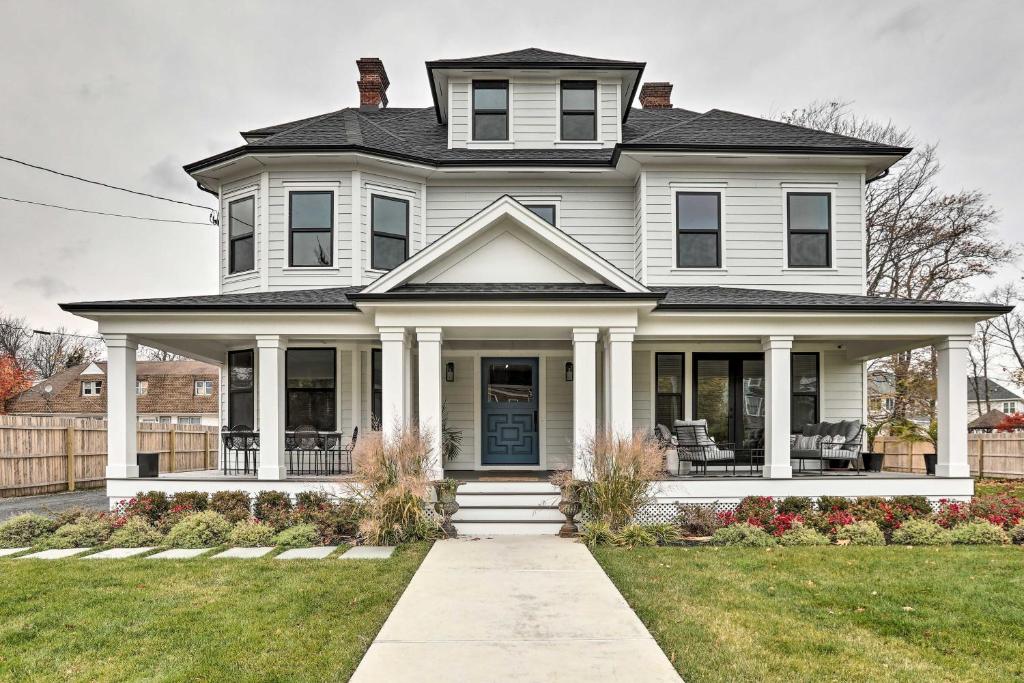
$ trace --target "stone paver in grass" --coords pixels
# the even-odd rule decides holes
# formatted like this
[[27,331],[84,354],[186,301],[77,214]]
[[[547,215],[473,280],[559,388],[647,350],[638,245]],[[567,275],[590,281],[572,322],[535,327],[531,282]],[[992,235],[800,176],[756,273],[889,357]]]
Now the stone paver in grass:
[[340,556],[340,559],[349,560],[358,560],[362,559],[381,560],[391,557],[395,550],[395,546],[356,546],[351,548]]
[[201,548],[197,549],[169,549],[146,557],[145,559],[189,559],[197,557],[209,551],[207,548]]
[[21,556],[15,559],[43,559],[47,560],[68,558],[85,552],[92,549],[88,548],[72,548],[68,549],[54,549],[46,550],[27,555]]
[[137,548],[115,548],[106,550],[90,555],[85,556],[81,559],[122,559],[137,556],[156,549],[155,547],[141,547]]
[[0,557],[4,557],[12,555],[29,550],[29,547],[23,547],[19,548],[10,548],[0,549]]
[[274,550],[274,547],[237,547],[235,548],[230,548],[212,557],[212,559],[231,558],[249,559],[262,557]]
[[282,560],[307,559],[322,559],[327,557],[337,549],[337,546],[319,546],[321,547],[299,548],[287,550],[275,557],[275,559]]

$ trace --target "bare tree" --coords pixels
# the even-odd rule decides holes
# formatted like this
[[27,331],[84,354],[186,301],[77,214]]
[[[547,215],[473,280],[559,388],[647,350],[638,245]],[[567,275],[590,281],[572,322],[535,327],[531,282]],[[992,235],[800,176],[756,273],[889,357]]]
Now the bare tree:
[[185,360],[188,359],[184,356],[167,351],[145,346],[141,346],[138,354],[141,360],[156,361],[172,361]]
[[1008,358],[1010,365],[1007,369],[1013,381],[1018,384],[1024,384],[1024,313],[1019,309],[1024,296],[1016,282],[996,288],[987,297],[988,301],[1009,306],[1015,306],[1014,310],[990,321],[991,325],[990,333],[994,343]]
[[31,342],[31,331],[28,327],[26,318],[16,318],[12,316],[5,315],[0,317],[0,357],[11,357],[20,368],[25,369],[28,364],[27,358]]
[[[986,320],[976,324],[976,331],[969,352],[969,359],[972,370],[970,381],[974,391],[974,395],[979,404],[979,413],[983,414],[992,410],[989,386],[989,370],[994,353],[993,320]],[[981,409],[984,404],[984,410]]]
[[35,335],[29,355],[29,361],[41,378],[49,377],[66,368],[97,360],[100,356],[99,346],[94,339],[79,336],[68,332],[65,328],[61,327],[49,333]]

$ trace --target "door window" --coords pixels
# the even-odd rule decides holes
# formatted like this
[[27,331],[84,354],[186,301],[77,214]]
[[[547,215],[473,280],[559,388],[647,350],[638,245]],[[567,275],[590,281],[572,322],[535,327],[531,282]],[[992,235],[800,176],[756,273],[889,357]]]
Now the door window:
[[533,402],[534,396],[533,366],[521,363],[493,363],[488,367],[487,389],[486,394],[488,403],[516,403]]

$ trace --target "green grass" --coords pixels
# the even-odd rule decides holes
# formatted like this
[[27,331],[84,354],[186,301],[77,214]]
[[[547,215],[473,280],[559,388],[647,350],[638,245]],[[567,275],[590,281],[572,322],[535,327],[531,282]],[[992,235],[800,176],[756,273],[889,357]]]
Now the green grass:
[[1024,480],[980,479],[976,481],[976,495],[1008,495],[1019,499],[1024,500]]
[[732,549],[697,548],[597,549],[596,557],[688,683],[711,681],[1004,681],[1024,679],[1024,549],[1017,547],[870,548],[833,546],[820,548]]
[[110,561],[62,560],[58,561],[0,560],[0,681],[220,681],[347,681],[424,557],[428,544],[400,547],[392,558],[384,561],[221,560],[157,561],[134,559]]

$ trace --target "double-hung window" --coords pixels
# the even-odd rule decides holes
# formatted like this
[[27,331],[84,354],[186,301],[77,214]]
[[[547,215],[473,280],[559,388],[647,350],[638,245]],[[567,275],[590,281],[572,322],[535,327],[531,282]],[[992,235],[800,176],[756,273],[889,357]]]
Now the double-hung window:
[[148,380],[136,380],[136,396],[142,396],[147,395],[148,391]]
[[792,268],[831,268],[831,194],[827,192],[791,192],[786,195],[787,207],[787,238],[788,266]]
[[336,353],[334,348],[318,349],[287,349],[286,354],[286,429],[293,430],[311,426],[320,431],[334,431],[336,427]]
[[81,392],[82,396],[97,396],[101,395],[103,382],[100,380],[81,381]]
[[230,202],[228,206],[229,221],[229,274],[253,270],[255,266],[255,242],[254,238],[255,222],[255,196],[250,196]]
[[509,85],[507,81],[482,80],[484,81],[473,81],[472,89],[473,107],[473,141],[505,141],[509,140],[508,121],[508,97]]
[[596,90],[596,81],[562,81],[560,94],[561,106],[561,139],[565,141],[592,141],[597,139]]
[[395,268],[408,258],[409,219],[409,201],[381,195],[371,195],[371,224],[372,234],[371,257],[371,267],[375,269],[388,270]]
[[721,267],[721,192],[676,192],[676,265],[680,268],[714,268]]
[[819,423],[819,353],[791,353],[791,428],[793,433],[799,433],[805,425]]
[[195,396],[213,396],[213,380],[194,380],[194,392]]
[[333,191],[294,191],[289,193],[289,265],[293,267],[329,267],[333,265],[333,235],[334,227],[333,204]]
[[254,350],[229,351],[228,358],[228,423],[229,428],[241,427],[247,429],[252,429],[255,423],[254,418]]
[[684,363],[684,353],[656,353],[656,384],[655,423],[666,426],[669,430],[673,430],[674,421],[683,419]]

